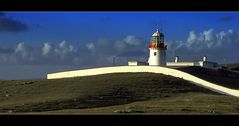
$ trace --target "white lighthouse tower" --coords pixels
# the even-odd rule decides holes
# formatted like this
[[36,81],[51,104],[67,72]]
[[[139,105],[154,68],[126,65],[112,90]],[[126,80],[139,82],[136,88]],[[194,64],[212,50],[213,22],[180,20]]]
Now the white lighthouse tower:
[[150,53],[149,52],[149,57],[148,61],[149,65],[160,66],[166,66],[166,53],[167,45],[165,45],[164,41],[164,37],[163,33],[159,32],[158,29],[157,30],[152,36],[151,41],[149,45],[149,49]]

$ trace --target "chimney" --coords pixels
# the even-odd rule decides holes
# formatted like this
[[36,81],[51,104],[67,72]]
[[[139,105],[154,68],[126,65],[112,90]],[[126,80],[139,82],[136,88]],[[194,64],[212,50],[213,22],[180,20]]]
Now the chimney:
[[203,58],[203,61],[207,61],[207,57],[205,55]]
[[178,62],[179,60],[179,56],[176,56],[175,58],[175,62]]

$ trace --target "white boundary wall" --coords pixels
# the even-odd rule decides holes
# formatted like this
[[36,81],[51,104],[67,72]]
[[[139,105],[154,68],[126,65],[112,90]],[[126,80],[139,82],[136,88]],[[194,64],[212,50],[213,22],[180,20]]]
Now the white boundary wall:
[[109,67],[95,68],[82,70],[66,71],[67,72],[52,73],[47,75],[47,79],[53,79],[66,78],[77,77],[86,76],[103,74],[114,73],[119,73],[138,72],[142,72],[159,73],[176,77],[181,78],[185,80],[189,81],[199,86],[204,87],[206,88],[222,94],[225,94],[234,96],[239,97],[239,90],[230,89],[222,86],[220,86],[214,83],[209,82],[192,75],[185,72],[180,71],[175,69],[165,68],[167,67],[151,66],[118,66],[116,67]]
[[167,66],[194,66],[194,62],[167,62],[167,64],[166,62]]

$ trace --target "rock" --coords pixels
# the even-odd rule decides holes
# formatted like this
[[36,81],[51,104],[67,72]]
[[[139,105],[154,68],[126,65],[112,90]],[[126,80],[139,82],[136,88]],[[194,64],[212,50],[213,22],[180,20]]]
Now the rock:
[[118,113],[144,113],[144,111],[136,110],[132,109],[129,109],[125,110],[116,110],[113,112]]
[[13,113],[13,111],[11,110],[9,110],[8,113]]
[[118,113],[122,113],[121,110],[116,110],[113,112]]

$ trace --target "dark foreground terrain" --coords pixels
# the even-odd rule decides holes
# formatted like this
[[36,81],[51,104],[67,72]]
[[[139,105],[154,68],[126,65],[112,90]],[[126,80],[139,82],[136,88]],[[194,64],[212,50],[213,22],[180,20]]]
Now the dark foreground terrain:
[[219,84],[219,85],[233,89],[235,89],[239,90],[239,72],[228,69],[210,69],[199,67],[192,66],[194,67],[190,67],[176,68],[179,70],[186,72],[203,79],[213,83]]
[[228,69],[236,71],[239,71],[239,63],[232,63],[230,64],[221,64],[221,66],[226,66],[227,68]]
[[5,114],[13,114],[17,113],[24,114],[91,114],[93,113],[98,114],[108,113],[112,114],[131,113],[138,113],[142,114],[146,113],[175,114],[217,114],[226,113],[228,114],[239,113],[239,98],[229,96],[221,95],[200,87],[194,85],[181,79],[160,74],[146,73],[119,73],[117,74],[109,74],[76,78],[66,79],[44,80],[0,81],[0,113]]

